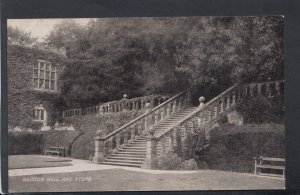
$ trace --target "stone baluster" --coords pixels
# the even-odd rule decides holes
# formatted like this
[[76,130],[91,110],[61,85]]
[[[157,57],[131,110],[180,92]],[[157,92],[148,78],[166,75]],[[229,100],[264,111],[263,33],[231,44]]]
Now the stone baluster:
[[173,141],[174,144],[174,148],[177,144],[177,136],[176,135],[179,131],[180,133],[180,126],[176,126],[178,127],[175,127],[174,131],[172,131],[174,139],[174,143]]
[[165,144],[166,140],[166,135],[164,134],[162,139],[161,140],[161,154],[164,154],[166,151],[166,142]]
[[271,89],[269,83],[266,83],[266,90],[267,94],[265,94],[269,97],[271,97]]
[[224,111],[224,101],[225,103],[224,97],[221,97],[220,108],[220,113],[223,113]]
[[173,109],[172,109],[174,113],[176,112],[178,108],[177,107],[177,100],[175,99],[173,103]]
[[166,106],[166,116],[169,116],[170,114],[170,106],[171,106],[169,102]]
[[121,139],[120,134],[116,134],[115,136],[116,142],[116,149],[119,149],[120,145],[120,143]]
[[128,144],[129,140],[128,139],[128,133],[129,133],[128,129],[125,129],[123,134],[124,138],[124,144],[123,142],[124,145]]
[[261,94],[262,85],[260,84],[258,84],[257,88],[258,86],[258,95],[262,95]]
[[186,138],[187,137],[188,129],[188,122],[185,122],[183,125],[184,130],[183,133],[183,138]]
[[209,110],[207,111],[208,115],[208,122],[211,121],[212,117],[212,115],[211,117],[212,113],[211,110]]
[[254,86],[252,85],[250,85],[250,95],[253,96],[254,96]]
[[227,109],[231,108],[230,107],[230,98],[227,94],[226,99],[227,99],[226,108]]
[[236,103],[236,92],[233,92],[232,95],[232,105],[233,107]]
[[161,109],[161,113],[160,111],[161,115],[160,117],[161,119],[162,120],[163,120],[165,116],[165,107],[162,107]]
[[158,112],[161,110],[157,109],[159,110],[155,111],[154,116],[154,124],[158,123],[159,121],[159,117],[160,113]]
[[170,150],[173,151],[175,145],[174,142],[174,134],[173,133],[174,129],[173,128],[170,132]]
[[108,148],[109,146],[109,152],[110,154],[113,149],[113,136],[108,139],[109,143]]
[[215,106],[214,109],[214,117],[215,119],[218,115],[218,106]]
[[131,137],[130,142],[133,142],[135,138],[135,132],[136,128],[135,130],[136,126],[132,126],[128,129],[130,129],[130,135],[131,133],[130,137],[130,139]]
[[181,95],[178,99],[178,109],[179,111],[182,107],[182,99]]
[[279,94],[280,96],[280,82],[276,82],[275,84],[275,88],[278,96]]
[[199,113],[198,122],[198,123],[199,128],[202,124],[203,120],[203,113],[201,112]]

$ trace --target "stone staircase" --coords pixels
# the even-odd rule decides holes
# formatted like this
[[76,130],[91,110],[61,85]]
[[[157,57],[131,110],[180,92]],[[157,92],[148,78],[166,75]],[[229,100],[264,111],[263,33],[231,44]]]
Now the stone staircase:
[[[189,133],[193,135],[194,132],[202,133],[206,137],[208,130],[219,124],[217,123],[224,116],[228,116],[228,123],[236,124],[234,121],[240,122],[239,116],[235,114],[236,110],[236,106],[239,100],[246,96],[250,97],[259,96],[271,97],[283,94],[283,85],[284,81],[268,81],[270,82],[248,84],[244,85],[236,84],[226,90],[204,104],[205,98],[199,97],[200,105],[197,107],[191,107],[190,102],[190,92],[187,90],[178,94],[159,105],[153,108],[150,102],[146,103],[146,112],[140,116],[109,134],[104,136],[101,135],[101,131],[95,138],[95,154],[93,160],[94,163],[110,165],[137,167],[149,169],[155,169],[157,164],[156,159],[157,155],[174,149],[179,142],[183,143],[183,141]],[[204,143],[203,149],[207,148],[210,144]]]
[[[120,149],[116,152],[112,154],[104,160],[101,164],[114,165],[124,166],[137,167],[141,167],[144,162],[146,158],[146,135],[142,134],[136,139],[132,142],[128,144],[124,147]],[[177,121],[186,116],[190,113],[196,109],[196,107],[188,107],[183,110],[176,113],[171,116],[165,120],[164,120],[157,124],[154,128],[156,134],[159,134],[167,130],[173,126]],[[160,153],[160,149],[161,147],[159,144],[158,149],[158,153]]]

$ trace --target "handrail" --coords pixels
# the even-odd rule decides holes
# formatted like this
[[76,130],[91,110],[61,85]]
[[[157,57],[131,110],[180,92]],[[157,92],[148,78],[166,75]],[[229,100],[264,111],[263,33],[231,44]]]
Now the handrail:
[[124,129],[131,126],[133,124],[140,120],[145,118],[151,114],[153,113],[160,108],[161,108],[171,102],[178,97],[182,95],[188,91],[189,90],[185,90],[185,91],[179,93],[166,101],[152,109],[150,112],[147,112],[141,115],[135,119],[126,124],[114,131],[105,136],[105,137],[99,139],[101,139],[106,140],[120,132]]
[[205,110],[207,108],[217,100],[233,89],[239,86],[239,84],[234,84],[234,85],[223,92],[214,98],[212,99],[204,105],[204,106],[193,111],[188,115],[180,120],[174,125],[158,135],[159,136],[154,136],[159,140],[165,134],[169,131],[173,129],[174,127],[179,125],[187,120],[188,120],[195,115],[200,112]]

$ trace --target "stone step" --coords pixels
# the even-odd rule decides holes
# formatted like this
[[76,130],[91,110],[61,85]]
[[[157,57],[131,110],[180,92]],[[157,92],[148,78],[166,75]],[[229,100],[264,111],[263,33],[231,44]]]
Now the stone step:
[[130,143],[131,146],[145,146],[147,142],[143,142],[145,143]]
[[141,155],[145,155],[146,154],[146,150],[144,151],[119,151],[115,154],[130,154]]
[[147,158],[140,158],[130,157],[116,156],[118,157],[114,156],[112,157],[110,157],[105,160],[105,161],[108,160],[116,160],[131,161],[142,161],[142,162]]
[[124,149],[144,149],[147,147],[145,146],[147,145],[141,146],[127,145],[129,146],[125,146]]
[[118,162],[116,163],[121,162],[122,163],[137,164],[143,164],[143,161],[139,161],[129,160],[123,159],[125,160],[117,159],[107,159],[103,162]]
[[146,153],[144,154],[113,154],[110,156],[115,157],[126,157],[141,158],[146,158]]
[[116,162],[107,162],[103,161],[105,162],[101,162],[101,164],[112,165],[124,166],[135,167],[141,168],[141,165],[137,164],[126,163],[122,163],[118,162],[120,163]]

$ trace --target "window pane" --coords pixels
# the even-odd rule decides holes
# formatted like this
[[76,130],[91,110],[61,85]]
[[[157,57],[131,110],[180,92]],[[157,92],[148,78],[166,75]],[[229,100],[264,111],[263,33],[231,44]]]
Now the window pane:
[[43,88],[44,86],[44,79],[40,79],[39,82],[39,88]]
[[40,73],[39,78],[44,78],[44,72],[46,71],[40,70]]
[[49,83],[50,84],[49,80],[46,80],[45,83],[45,89],[50,89]]
[[46,70],[50,70],[50,64],[48,62],[46,65]]
[[34,69],[34,77],[38,77],[38,69]]
[[45,63],[41,62],[40,65],[40,69],[44,69],[45,67]]
[[54,90],[54,85],[55,83],[52,79],[51,81],[51,90]]
[[41,114],[41,120],[44,120],[44,110],[40,110]]
[[51,71],[54,72],[56,71],[56,66],[52,65],[51,66]]
[[55,72],[51,72],[51,79],[55,79]]
[[45,76],[46,79],[50,79],[50,72],[48,71],[46,71],[46,78]]
[[34,87],[37,88],[38,86],[38,78],[35,78],[34,81]]
[[34,64],[34,68],[38,69],[39,62],[38,62]]

